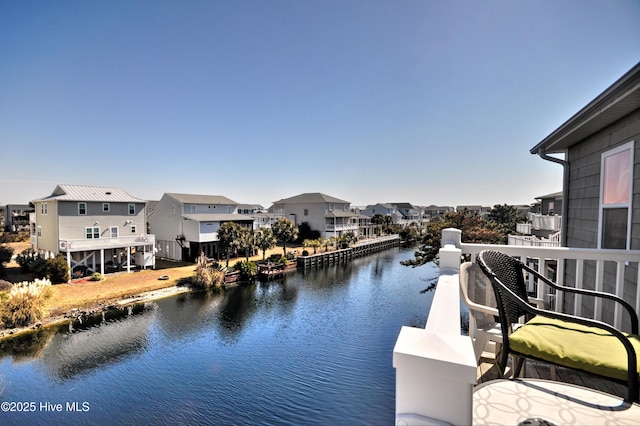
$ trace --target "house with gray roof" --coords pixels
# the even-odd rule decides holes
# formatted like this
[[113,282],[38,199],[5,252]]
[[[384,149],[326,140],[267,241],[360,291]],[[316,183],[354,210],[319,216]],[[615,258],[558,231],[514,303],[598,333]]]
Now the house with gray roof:
[[179,261],[194,261],[202,253],[211,258],[219,259],[222,255],[223,251],[220,246],[217,232],[220,226],[227,222],[234,222],[254,230],[254,217],[248,214],[238,214],[239,203],[221,195],[211,195],[164,193],[153,212],[149,215],[148,219],[150,230],[156,234],[156,242],[157,256],[162,258]]
[[292,220],[297,226],[306,222],[312,230],[318,231],[323,238],[338,237],[349,231],[353,232],[357,236],[359,232],[358,215],[350,210],[350,202],[343,200],[321,193],[304,193],[295,196],[279,200],[273,203],[270,211],[281,215]]
[[146,201],[132,196],[120,188],[100,186],[70,185],[58,185],[50,195],[32,201],[36,212],[32,216],[31,248],[47,257],[63,253],[69,264],[73,277],[99,272],[103,274],[120,270],[130,272],[136,267],[146,268],[155,266],[154,246],[155,242],[154,235],[148,234],[146,224]]

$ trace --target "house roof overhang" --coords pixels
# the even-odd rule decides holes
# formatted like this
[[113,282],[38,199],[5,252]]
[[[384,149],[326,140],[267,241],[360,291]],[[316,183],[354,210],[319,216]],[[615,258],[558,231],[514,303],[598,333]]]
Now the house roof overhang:
[[332,211],[325,215],[325,217],[329,218],[344,217],[353,217],[358,216],[352,212],[342,211]]
[[583,140],[602,129],[617,121],[640,107],[640,62],[592,101],[530,150],[531,154],[547,153],[545,154],[561,153],[569,147]]

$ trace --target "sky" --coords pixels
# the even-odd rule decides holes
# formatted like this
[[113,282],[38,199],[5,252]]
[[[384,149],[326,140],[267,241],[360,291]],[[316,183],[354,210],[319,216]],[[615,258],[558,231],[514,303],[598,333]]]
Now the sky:
[[0,204],[22,204],[51,194],[57,184],[118,186],[134,197],[158,201],[164,192],[222,195],[240,203],[270,205],[277,200],[308,192],[319,192],[351,202],[353,206],[390,202],[409,202],[416,205],[531,204],[539,196],[562,190],[562,167],[533,155],[528,151],[640,61],[640,1],[562,0],[511,1],[361,0],[250,1],[194,0],[29,1],[7,0],[0,3]]

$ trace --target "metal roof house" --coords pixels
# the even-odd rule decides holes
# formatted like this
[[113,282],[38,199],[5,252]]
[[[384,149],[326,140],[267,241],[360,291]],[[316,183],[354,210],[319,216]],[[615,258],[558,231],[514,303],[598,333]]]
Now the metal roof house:
[[131,271],[132,267],[151,267],[155,266],[154,246],[155,238],[146,232],[146,201],[132,196],[120,188],[99,186],[69,185],[57,185],[51,195],[32,201],[35,207],[31,228],[31,243],[34,250],[48,256],[62,254],[67,258],[73,277],[95,272],[105,273],[121,270]]
[[194,261],[201,252],[212,258],[219,258],[222,252],[219,246],[217,231],[224,222],[234,222],[253,229],[254,218],[250,215],[238,214],[238,203],[226,197],[218,195],[211,195],[164,193],[153,212],[148,217],[149,227],[157,236],[156,242],[157,256],[175,261]]

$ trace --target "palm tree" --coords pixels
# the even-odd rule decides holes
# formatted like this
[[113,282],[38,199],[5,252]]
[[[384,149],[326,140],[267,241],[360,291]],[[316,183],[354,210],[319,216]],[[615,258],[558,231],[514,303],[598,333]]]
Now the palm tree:
[[280,218],[275,221],[272,227],[272,231],[275,237],[278,241],[283,243],[283,247],[285,258],[286,256],[286,243],[290,241],[294,241],[298,236],[298,227],[290,219],[284,218]]
[[263,261],[266,257],[266,251],[276,246],[277,241],[271,229],[266,228],[260,230],[256,235],[256,245],[259,249],[263,251]]
[[219,227],[218,232],[218,237],[220,244],[224,251],[226,255],[226,266],[229,267],[229,258],[230,250],[238,248],[239,244],[241,229],[240,225],[234,222],[225,222]]
[[246,261],[249,261],[250,254],[256,246],[256,235],[253,229],[242,227],[240,231],[238,244],[240,249],[245,251]]

